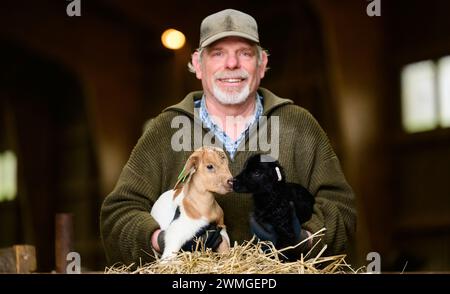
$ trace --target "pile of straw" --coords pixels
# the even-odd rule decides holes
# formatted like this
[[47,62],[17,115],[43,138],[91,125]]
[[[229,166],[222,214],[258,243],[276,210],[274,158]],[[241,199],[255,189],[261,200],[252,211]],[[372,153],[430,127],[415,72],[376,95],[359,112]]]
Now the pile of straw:
[[[324,273],[328,274],[343,273],[357,273],[345,261],[346,255],[339,255],[326,257],[322,255],[326,249],[325,245],[316,257],[311,257],[310,254],[314,248],[320,243],[317,241],[311,250],[295,262],[282,262],[279,257],[284,251],[294,247],[291,247],[278,250],[273,247],[272,243],[262,242],[257,242],[253,239],[240,245],[235,244],[228,253],[221,254],[211,251],[210,249],[198,248],[199,250],[192,252],[181,252],[174,258],[168,261],[164,262],[157,260],[151,263],[139,266],[136,270],[131,270],[134,265],[126,266],[114,266],[105,269],[105,273],[109,274],[120,273],[143,274],[250,274],[311,274]],[[297,245],[296,247],[312,239],[322,236],[325,229],[322,229]],[[269,254],[261,248],[271,247]]]

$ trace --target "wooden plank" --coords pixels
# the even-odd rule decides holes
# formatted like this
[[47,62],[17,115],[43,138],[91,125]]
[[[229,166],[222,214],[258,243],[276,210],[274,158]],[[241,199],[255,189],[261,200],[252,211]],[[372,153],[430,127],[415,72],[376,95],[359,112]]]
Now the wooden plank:
[[35,247],[31,245],[13,245],[15,246],[0,249],[0,273],[30,273],[36,271],[37,266],[36,257]]
[[19,273],[28,273],[36,271],[37,265],[36,258],[36,254],[35,247],[30,245],[16,245],[14,246],[13,247],[15,252],[16,258],[16,272]]

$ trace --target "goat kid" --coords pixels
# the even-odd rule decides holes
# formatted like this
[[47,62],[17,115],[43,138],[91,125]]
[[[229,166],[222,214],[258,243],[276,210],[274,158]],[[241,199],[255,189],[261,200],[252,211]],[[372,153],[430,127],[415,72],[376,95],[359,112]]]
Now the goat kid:
[[[225,252],[229,250],[230,242],[224,222],[224,217],[223,210],[216,201],[213,193],[224,194],[232,191],[232,176],[228,166],[228,160],[224,151],[220,148],[204,146],[194,151],[188,159],[182,171],[174,188],[162,194],[154,204],[150,213],[160,226],[161,230],[165,230],[164,241],[164,250],[161,259],[166,260],[174,257],[184,244],[195,236],[197,232],[209,224],[214,223],[221,229],[220,233],[222,237],[222,241],[217,249],[218,252]],[[174,219],[177,208],[179,208],[180,216]]]
[[292,210],[293,208],[301,224],[309,220],[312,215],[314,202],[314,198],[307,189],[300,185],[295,183],[287,183],[284,171],[279,162],[267,155],[256,154],[247,159],[243,169],[233,180],[233,191],[241,193],[252,193],[254,205],[254,218],[260,224],[268,224],[272,225],[278,237],[276,247],[278,249],[296,245],[298,241],[296,237],[293,224]]

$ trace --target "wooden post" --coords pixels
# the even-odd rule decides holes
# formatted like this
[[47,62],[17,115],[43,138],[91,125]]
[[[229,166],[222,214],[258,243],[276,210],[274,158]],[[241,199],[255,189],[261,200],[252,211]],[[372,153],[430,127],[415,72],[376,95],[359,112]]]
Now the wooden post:
[[66,259],[69,252],[73,251],[73,215],[69,213],[57,213],[55,220],[55,257],[56,273],[66,273],[67,261]]
[[13,245],[15,246],[0,249],[0,273],[30,273],[35,271],[37,267],[35,247],[30,245]]

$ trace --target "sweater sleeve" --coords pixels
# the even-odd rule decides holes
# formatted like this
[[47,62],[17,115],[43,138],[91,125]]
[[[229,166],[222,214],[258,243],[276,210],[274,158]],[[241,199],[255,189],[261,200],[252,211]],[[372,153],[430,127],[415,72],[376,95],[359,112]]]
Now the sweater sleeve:
[[352,239],[356,229],[356,214],[354,196],[353,192],[346,180],[337,157],[333,150],[325,133],[314,118],[308,113],[307,123],[312,144],[310,149],[311,153],[311,157],[309,175],[309,190],[315,197],[315,203],[312,218],[302,226],[313,234],[323,228],[326,229],[320,243],[316,245],[312,256],[315,256],[323,247],[326,243],[327,249],[324,254],[331,255],[340,254],[344,253]]
[[161,161],[157,155],[160,154],[157,134],[158,124],[152,121],[144,135],[139,140],[122,172],[114,189],[105,199],[102,205],[100,215],[100,231],[108,264],[121,263],[126,265],[144,263],[153,260],[153,253],[151,247],[151,235],[159,226],[150,214],[151,207],[161,193]]

